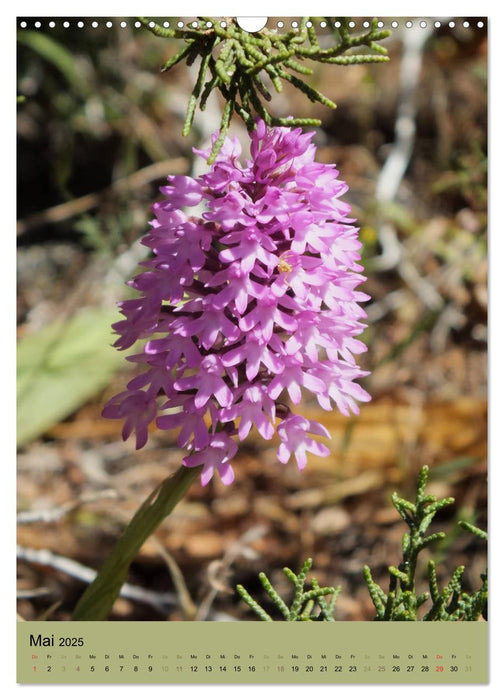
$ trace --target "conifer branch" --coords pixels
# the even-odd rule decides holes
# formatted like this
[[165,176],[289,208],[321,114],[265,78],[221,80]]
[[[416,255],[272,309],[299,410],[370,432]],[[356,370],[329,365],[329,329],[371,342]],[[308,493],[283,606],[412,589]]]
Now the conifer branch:
[[[281,93],[284,81],[304,93],[310,100],[335,109],[334,102],[294,74],[311,75],[314,69],[304,64],[308,61],[341,65],[388,62],[387,50],[379,43],[389,35],[388,30],[379,30],[377,20],[373,20],[365,33],[350,34],[349,18],[339,18],[337,29],[333,19],[326,18],[333,45],[322,49],[314,27],[320,19],[303,17],[298,28],[282,33],[266,27],[257,33],[250,33],[240,27],[234,19],[228,18],[224,27],[217,18],[201,17],[182,28],[165,27],[147,18],[139,17],[143,27],[160,38],[184,40],[185,46],[164,64],[160,70],[166,71],[184,60],[189,66],[199,57],[201,61],[196,82],[190,96],[183,128],[184,137],[190,132],[197,106],[203,111],[211,91],[218,90],[225,99],[225,103],[218,136],[208,160],[211,164],[218,155],[228,129],[233,111],[241,117],[250,131],[255,127],[255,115],[261,117],[267,124],[275,126],[319,126],[319,119],[303,119],[274,116],[265,105],[272,100],[266,79],[271,81],[276,92]],[[366,54],[355,51],[366,48]]]
[[[296,574],[286,566],[282,571],[294,587],[294,599],[289,607],[272,585],[267,576],[262,571],[259,575],[259,579],[263,588],[280,613],[284,621],[334,621],[334,610],[341,587],[320,587],[316,579],[312,578],[310,582],[310,588],[306,589],[306,583],[307,575],[312,565],[312,559],[308,558],[304,563],[300,573]],[[246,590],[243,586],[237,585],[237,591],[242,599],[262,621],[271,621],[272,619],[260,605]]]
[[[481,616],[486,618],[487,584],[486,573],[481,575],[483,585],[477,592],[470,594],[462,591],[463,566],[459,566],[452,575],[447,585],[440,590],[438,584],[435,563],[431,560],[428,565],[429,591],[416,595],[416,572],[419,552],[428,546],[445,538],[445,532],[438,532],[427,535],[427,530],[436,514],[442,509],[453,504],[454,498],[438,499],[425,493],[429,470],[425,465],[419,475],[415,502],[408,501],[394,493],[392,497],[393,505],[410,530],[402,537],[402,560],[398,566],[389,566],[390,579],[388,595],[374,582],[369,567],[364,567],[364,578],[376,611],[375,620],[417,620],[432,621],[477,620]],[[483,539],[487,539],[487,534],[469,523],[459,522],[460,526]],[[430,597],[431,607],[422,617],[418,618],[418,610]]]
[[[402,560],[398,566],[389,566],[389,585],[387,593],[374,580],[369,566],[364,566],[363,573],[365,582],[376,611],[375,621],[476,621],[482,618],[487,619],[488,580],[487,573],[481,574],[481,587],[473,593],[464,592],[462,585],[464,566],[459,566],[451,576],[446,586],[439,588],[435,562],[431,559],[428,564],[428,590],[416,595],[416,574],[418,555],[422,549],[446,537],[444,531],[427,535],[426,531],[436,514],[442,509],[453,504],[454,498],[439,499],[425,492],[429,471],[428,466],[423,466],[418,477],[416,497],[413,503],[393,493],[392,501],[397,511],[408,527],[409,532],[404,534],[402,540]],[[315,620],[334,621],[334,608],[341,588],[320,587],[316,578],[311,579],[310,588],[306,589],[307,575],[312,565],[312,559],[307,559],[298,575],[286,567],[282,570],[294,587],[294,598],[290,606],[281,598],[264,573],[259,574],[261,585],[286,621],[304,621]],[[261,620],[273,620],[241,585],[236,589],[244,601]],[[462,520],[459,525],[472,534],[486,541],[488,537],[486,532]],[[418,611],[430,598],[431,608],[421,616]]]

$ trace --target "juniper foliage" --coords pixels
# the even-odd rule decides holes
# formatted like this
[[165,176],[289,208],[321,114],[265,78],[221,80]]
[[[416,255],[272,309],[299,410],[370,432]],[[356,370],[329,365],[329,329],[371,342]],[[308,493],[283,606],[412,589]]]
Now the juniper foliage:
[[[486,571],[480,575],[482,583],[479,589],[472,594],[462,590],[463,566],[459,566],[452,575],[446,586],[440,589],[438,583],[435,562],[430,560],[428,566],[429,590],[417,595],[415,583],[419,553],[427,547],[446,538],[445,532],[426,533],[438,511],[454,503],[454,498],[439,499],[425,492],[429,471],[429,467],[423,466],[419,474],[415,502],[411,502],[393,493],[392,498],[393,505],[407,525],[409,530],[402,538],[402,560],[398,566],[389,566],[390,580],[388,594],[374,581],[369,566],[364,566],[364,577],[376,611],[375,621],[475,621],[481,618],[487,619],[488,580]],[[306,576],[312,565],[312,559],[307,559],[299,574],[295,575],[290,569],[284,567],[284,572],[295,587],[295,596],[290,608],[279,596],[264,573],[258,574],[261,584],[286,621],[322,620],[334,621],[335,606],[341,587],[320,587],[316,579],[311,579],[311,589],[305,591]],[[240,584],[237,588],[238,594],[262,621],[274,620]],[[487,541],[487,533],[468,522],[460,521],[459,526],[474,535]],[[421,617],[418,611],[430,599],[432,605]],[[313,612],[316,602],[319,607]]]
[[[427,530],[435,516],[442,509],[454,503],[454,498],[439,499],[425,492],[429,471],[429,467],[423,466],[418,477],[416,498],[414,503],[399,497],[395,492],[392,496],[392,503],[410,530],[404,534],[402,542],[402,560],[398,566],[389,566],[390,580],[387,594],[373,579],[369,566],[364,566],[364,575],[368,589],[376,610],[375,620],[390,621],[444,621],[477,620],[482,616],[486,619],[488,589],[487,584],[487,574],[481,574],[482,583],[479,590],[471,594],[462,590],[462,578],[465,566],[459,566],[451,576],[446,586],[440,589],[438,585],[435,563],[432,559],[428,563],[429,591],[417,594],[415,582],[418,558],[421,551],[430,545],[447,537],[442,531],[427,535]],[[486,540],[488,536],[483,531],[468,523],[460,522],[459,525],[473,534]],[[430,609],[420,617],[418,609],[430,599],[431,604]]]
[[282,92],[284,83],[289,83],[306,95],[310,101],[319,103],[335,109],[334,102],[299,77],[312,75],[313,69],[306,64],[310,61],[323,64],[350,65],[388,61],[387,50],[379,43],[389,35],[388,31],[379,28],[377,19],[371,21],[368,29],[362,33],[350,33],[350,18],[338,18],[337,27],[334,19],[327,18],[326,23],[329,29],[330,44],[321,46],[315,27],[321,19],[306,17],[301,19],[299,26],[283,33],[267,27],[258,32],[250,33],[239,26],[235,19],[229,17],[224,21],[214,18],[200,17],[181,28],[164,27],[149,18],[139,17],[142,25],[158,37],[183,40],[184,44],[161,68],[165,72],[184,60],[188,66],[200,60],[197,78],[189,99],[183,131],[184,136],[189,135],[197,106],[204,111],[209,96],[213,90],[219,90],[225,101],[218,135],[207,163],[213,163],[225,138],[233,113],[241,117],[249,130],[253,129],[257,115],[270,126],[319,126],[321,120],[309,118],[278,117],[271,114],[266,106],[272,99],[271,91]]
[[[300,573],[296,575],[290,568],[284,567],[283,572],[294,587],[294,597],[290,607],[278,594],[265,574],[261,572],[259,577],[262,587],[275,605],[285,621],[334,621],[334,610],[341,587],[320,587],[316,578],[312,577],[307,589],[307,575],[312,565],[312,559],[308,558],[304,563]],[[244,601],[262,621],[273,621],[273,619],[262,607],[246,590],[243,586],[237,585],[237,592]]]

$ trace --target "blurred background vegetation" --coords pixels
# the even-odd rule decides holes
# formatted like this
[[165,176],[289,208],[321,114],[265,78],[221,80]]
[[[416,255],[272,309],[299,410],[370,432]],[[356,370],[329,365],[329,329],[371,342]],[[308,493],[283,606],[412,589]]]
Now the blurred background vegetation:
[[[456,27],[397,28],[385,42],[391,61],[385,65],[317,66],[312,83],[337,104],[337,110],[309,103],[292,89],[273,96],[272,113],[321,118],[316,134],[319,160],[337,164],[361,232],[367,280],[369,326],[363,338],[370,349],[361,362],[371,372],[364,385],[374,398],[355,419],[326,414],[309,404],[305,410],[330,428],[332,458],[312,459],[304,473],[275,461],[275,446],[251,435],[235,459],[236,482],[228,488],[214,480],[205,490],[197,484],[157,534],[145,544],[130,574],[131,591],[115,603],[115,619],[246,619],[250,616],[233,589],[240,582],[260,598],[256,572],[264,569],[281,593],[284,564],[297,571],[308,556],[314,557],[313,573],[322,585],[342,585],[336,619],[369,620],[374,614],[361,571],[368,563],[377,582],[387,587],[387,565],[399,562],[403,527],[389,500],[392,490],[411,497],[419,468],[426,462],[431,466],[431,489],[437,497],[456,496],[441,525],[450,534],[461,517],[486,528],[487,266],[486,150],[487,102],[486,30],[457,17]],[[95,29],[88,18],[72,18],[70,27],[44,19],[39,30],[28,17],[18,34],[18,404],[19,614],[26,619],[67,619],[86,582],[103,560],[142,500],[182,459],[174,434],[153,431],[148,446],[138,453],[120,438],[120,424],[99,417],[104,402],[123,387],[131,374],[123,356],[111,348],[115,303],[129,293],[124,285],[146,253],[137,241],[147,231],[151,204],[168,174],[198,172],[205,164],[193,162],[192,147],[204,144],[220,122],[220,106],[216,97],[196,118],[189,138],[180,137],[195,72],[182,63],[166,74],[158,68],[179,49],[177,41],[158,38],[128,20],[101,18]],[[467,588],[477,588],[486,557],[484,544],[467,534],[451,536],[433,552],[442,575],[465,563]],[[247,142],[242,123],[236,118],[230,128]],[[405,119],[412,129],[404,135],[400,128]]]

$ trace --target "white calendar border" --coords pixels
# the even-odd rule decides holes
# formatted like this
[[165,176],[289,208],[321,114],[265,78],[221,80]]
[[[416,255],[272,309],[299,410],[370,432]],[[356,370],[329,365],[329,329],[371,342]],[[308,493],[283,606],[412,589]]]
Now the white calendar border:
[[[87,0],[84,13],[77,6],[72,13],[67,2],[49,2],[42,4],[33,0],[21,2],[14,8],[3,11],[1,23],[3,86],[0,96],[2,103],[2,152],[7,155],[5,203],[2,231],[5,256],[1,279],[2,300],[9,299],[15,286],[15,274],[11,268],[15,255],[15,183],[15,112],[13,108],[15,91],[15,33],[12,25],[16,16],[120,16],[157,15],[170,9],[166,2],[108,2]],[[496,437],[502,429],[497,401],[504,390],[502,363],[498,362],[504,355],[501,309],[496,300],[504,299],[503,276],[496,266],[504,259],[504,234],[492,195],[503,182],[500,176],[503,139],[501,126],[504,122],[501,105],[497,104],[497,82],[492,75],[497,65],[496,49],[490,40],[489,136],[492,148],[490,162],[490,328],[490,444],[489,507],[491,540],[498,541],[502,524],[496,520],[495,494],[504,494],[502,452]],[[76,699],[89,697],[90,692],[105,686],[20,686],[15,683],[16,656],[15,645],[15,577],[13,573],[15,562],[15,424],[13,408],[8,406],[2,421],[3,446],[8,458],[2,466],[6,494],[2,506],[4,557],[13,567],[0,581],[0,600],[6,608],[2,617],[10,623],[2,628],[3,646],[1,685],[13,695],[25,698],[35,694],[41,700],[65,697],[70,693]],[[310,0],[310,13],[323,16],[338,15],[393,17],[443,17],[478,16],[489,17],[489,30],[503,27],[503,10],[494,2],[460,0],[440,3],[428,0],[419,3],[389,2],[364,2],[357,0],[347,3]],[[254,0],[250,8],[236,2],[224,1],[195,2],[184,0],[185,17],[201,14],[223,16],[302,16],[306,5],[298,0],[280,1]],[[503,602],[492,596],[492,580],[496,581],[502,573],[502,563],[497,555],[491,557],[490,686],[456,686],[457,698],[472,698],[476,695],[492,693],[502,685],[502,663],[499,659],[497,636],[503,620]],[[202,691],[208,700],[234,698],[237,692],[243,700],[255,699],[258,693],[267,697],[278,695],[279,686],[201,686],[190,686],[149,686],[148,692],[153,697],[167,697],[167,693],[175,693],[177,700]],[[15,364],[15,342],[1,349],[1,365],[4,371],[4,402],[10,402],[15,396],[14,372]],[[288,686],[293,700],[315,693],[317,698],[332,697],[340,689],[334,686]],[[15,327],[15,300],[11,307],[3,309],[3,323],[9,334]],[[406,686],[409,697],[426,696],[442,686]],[[373,700],[389,699],[392,686],[374,686],[372,692]],[[120,686],[121,699],[138,698],[138,686]]]

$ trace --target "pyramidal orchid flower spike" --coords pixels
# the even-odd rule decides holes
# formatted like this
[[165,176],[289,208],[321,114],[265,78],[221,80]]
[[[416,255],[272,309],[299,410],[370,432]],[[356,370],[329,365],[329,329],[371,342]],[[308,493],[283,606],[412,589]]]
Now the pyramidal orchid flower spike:
[[[343,414],[359,413],[357,402],[371,398],[356,381],[365,375],[353,357],[367,349],[356,337],[363,331],[365,314],[359,303],[369,298],[356,288],[364,279],[360,263],[358,231],[349,217],[351,207],[340,198],[348,190],[334,166],[316,162],[312,133],[303,133],[300,128],[268,127],[260,120],[251,135],[250,158],[242,165],[239,141],[227,138],[209,172],[197,178],[173,175],[161,192],[165,198],[153,205],[155,217],[143,242],[154,254],[142,264],[146,269],[129,283],[140,295],[119,304],[124,318],[114,325],[118,348],[127,349],[140,339],[147,339],[142,352],[126,358],[146,370],[127,384],[127,390],[112,398],[103,410],[104,417],[124,420],[123,439],[135,431],[137,449],[146,444],[149,424],[155,422],[159,429],[178,429],[178,445],[189,452],[182,462],[187,468],[202,466],[201,481],[205,486],[216,471],[225,485],[235,479],[231,462],[237,450],[236,438],[243,442],[254,426],[266,441],[279,436],[278,460],[286,464],[293,454],[300,469],[306,466],[306,452],[326,457],[330,450],[317,438],[330,436],[324,426],[297,413],[284,402],[300,405],[303,390],[329,412],[335,407]],[[195,151],[206,160],[211,151]]]

